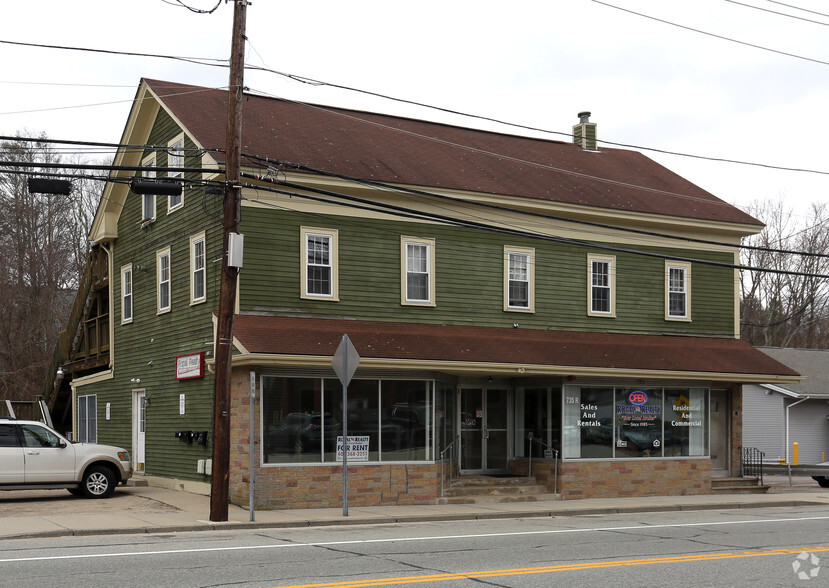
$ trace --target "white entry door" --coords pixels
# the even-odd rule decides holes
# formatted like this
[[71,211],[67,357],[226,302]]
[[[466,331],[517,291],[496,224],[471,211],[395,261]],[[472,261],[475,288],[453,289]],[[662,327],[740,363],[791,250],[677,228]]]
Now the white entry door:
[[133,440],[132,449],[134,470],[142,473],[145,469],[145,441],[146,419],[146,394],[145,390],[133,390]]

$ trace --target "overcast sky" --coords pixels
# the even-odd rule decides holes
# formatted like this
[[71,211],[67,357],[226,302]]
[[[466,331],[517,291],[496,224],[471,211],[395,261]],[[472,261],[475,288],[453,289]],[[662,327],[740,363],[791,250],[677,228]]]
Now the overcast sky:
[[[552,131],[551,139],[566,140],[580,111],[590,110],[601,140],[637,146],[652,158],[727,201],[742,207],[757,199],[784,199],[801,215],[811,203],[829,203],[829,159],[824,139],[829,133],[829,3],[824,0],[673,0],[518,0],[508,3],[484,0],[356,1],[329,0],[294,2],[256,0],[248,7],[246,63],[284,73]],[[29,0],[3,3],[1,24],[0,135],[45,133],[53,139],[118,142],[140,77],[226,88],[228,69],[162,58],[123,56],[7,44],[15,42],[210,59],[221,65],[229,58],[233,5],[223,1],[212,14],[194,14],[175,0]],[[251,91],[315,103],[391,113],[519,134],[523,131],[324,86],[304,84],[276,74],[248,70],[245,81]],[[658,154],[646,148],[820,172],[786,171]],[[220,0],[183,0],[192,8],[213,9]]]

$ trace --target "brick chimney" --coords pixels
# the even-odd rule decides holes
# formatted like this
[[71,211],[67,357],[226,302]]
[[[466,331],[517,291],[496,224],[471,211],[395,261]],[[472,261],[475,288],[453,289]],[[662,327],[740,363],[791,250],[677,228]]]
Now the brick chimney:
[[597,127],[596,123],[590,123],[589,118],[592,112],[584,111],[578,114],[579,120],[579,124],[573,126],[573,137],[574,143],[580,145],[584,150],[591,151],[597,151]]

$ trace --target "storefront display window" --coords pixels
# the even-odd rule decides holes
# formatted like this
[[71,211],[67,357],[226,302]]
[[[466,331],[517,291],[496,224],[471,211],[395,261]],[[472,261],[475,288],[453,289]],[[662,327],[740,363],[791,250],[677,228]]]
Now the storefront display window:
[[623,387],[607,388],[566,385],[563,391],[564,423],[564,458],[575,459],[606,458],[638,458],[704,456],[709,454],[708,443],[709,429],[707,388],[665,388]]
[[[343,433],[342,386],[338,379],[300,378],[262,376],[262,430],[263,464],[336,463],[342,459],[337,447]],[[350,382],[348,390],[347,433],[352,442],[362,444],[354,462],[424,461],[433,459],[434,419],[434,382],[429,380],[354,380]]]
[[564,458],[606,458],[613,457],[613,388],[582,388],[566,385],[564,395],[565,443]]
[[706,417],[708,413],[707,389],[701,388],[690,388],[692,389],[665,390],[665,456],[703,456],[708,454],[708,425]]
[[616,390],[615,413],[615,457],[662,457],[663,436],[662,427],[663,395],[661,389],[632,388],[621,388]]

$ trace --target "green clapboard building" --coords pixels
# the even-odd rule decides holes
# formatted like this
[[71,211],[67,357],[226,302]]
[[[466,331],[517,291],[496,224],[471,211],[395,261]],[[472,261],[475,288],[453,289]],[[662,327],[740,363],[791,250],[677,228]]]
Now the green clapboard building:
[[[571,141],[546,140],[246,94],[243,104],[242,174],[244,255],[236,304],[231,401],[230,501],[247,505],[253,452],[256,508],[332,507],[341,504],[343,429],[347,429],[350,504],[422,504],[469,499],[470,485],[526,477],[523,499],[711,493],[713,480],[740,473],[742,385],[796,382],[799,374],[739,340],[738,248],[742,237],[760,231],[761,223],[635,151],[601,147],[589,113],[580,113]],[[73,430],[75,437],[130,447],[137,471],[153,483],[208,493],[212,469],[213,372],[222,249],[222,200],[227,92],[146,79],[139,86],[114,165],[142,170],[113,171],[90,232],[97,276],[85,291],[84,325],[97,324],[96,333],[83,332],[62,362],[72,393]],[[346,334],[361,357],[346,396],[330,361]],[[136,188],[134,180],[182,183],[181,194]],[[251,381],[255,386],[253,449],[249,443]]]

